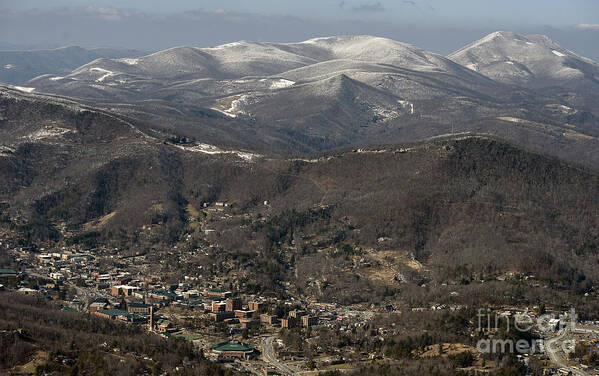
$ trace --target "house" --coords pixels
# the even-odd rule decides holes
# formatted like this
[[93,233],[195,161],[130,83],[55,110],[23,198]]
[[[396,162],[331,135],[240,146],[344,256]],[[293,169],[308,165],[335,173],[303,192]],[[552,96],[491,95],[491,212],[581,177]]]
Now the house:
[[22,287],[16,291],[20,294],[25,295],[36,295],[40,293],[38,292],[40,291],[29,288]]
[[50,273],[50,278],[55,280],[57,281],[61,281],[65,279],[65,277],[62,273],[56,272]]
[[147,292],[141,290],[137,290],[133,292],[133,297],[139,299],[145,299],[147,295]]
[[168,320],[164,319],[160,319],[156,321],[155,326],[155,331],[159,332],[160,333],[164,333],[171,332],[175,330],[174,325]]

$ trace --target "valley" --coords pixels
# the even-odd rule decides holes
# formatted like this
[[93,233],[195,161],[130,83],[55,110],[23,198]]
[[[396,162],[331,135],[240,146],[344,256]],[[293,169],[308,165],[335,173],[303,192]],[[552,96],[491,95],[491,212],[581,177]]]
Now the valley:
[[[496,32],[446,57],[386,38],[358,36],[316,38],[297,43],[236,42],[209,48],[177,47],[147,55],[110,51],[60,63],[40,75],[0,85],[0,347],[0,372],[61,374],[286,375],[453,375],[598,374],[599,246],[598,64],[567,50],[543,36]],[[538,346],[520,350],[485,352],[480,346],[496,340]],[[531,320],[539,325],[526,331],[517,327]],[[570,338],[582,345],[560,349]],[[481,324],[493,316],[495,328]],[[74,57],[69,49],[51,52]]]

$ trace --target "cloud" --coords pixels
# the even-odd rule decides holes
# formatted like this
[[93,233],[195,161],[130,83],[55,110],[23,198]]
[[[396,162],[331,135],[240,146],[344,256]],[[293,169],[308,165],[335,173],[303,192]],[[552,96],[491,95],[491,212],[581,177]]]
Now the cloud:
[[[205,47],[241,40],[282,42],[300,41],[316,37],[336,35],[358,35],[367,34],[390,38],[442,54],[450,53],[504,26],[499,24],[491,24],[482,28],[473,27],[469,25],[419,25],[418,20],[407,12],[402,12],[399,17],[404,16],[401,22],[384,20],[385,12],[378,12],[386,3],[382,0],[334,0],[333,7],[344,1],[344,17],[337,19],[295,16],[276,14],[256,14],[215,7],[163,14],[155,14],[133,9],[114,9],[106,7],[69,7],[45,9],[15,10],[2,9],[0,0],[0,49],[52,48],[67,45],[80,45],[86,47],[120,47],[154,51],[182,45]],[[580,54],[599,61],[599,47],[597,40],[597,27],[588,24],[575,27],[545,29],[541,26],[524,26],[513,30],[522,34],[546,34],[565,48]],[[424,13],[429,0],[405,0],[416,2]],[[375,22],[364,15],[384,18]],[[360,9],[365,12],[354,11],[354,6],[368,5]],[[413,21],[402,22],[406,17],[412,17]],[[412,7],[408,4],[403,5],[402,0],[396,0],[404,7]]]
[[106,8],[100,7],[88,6],[86,9],[86,15],[98,18],[103,20],[110,21],[122,21],[129,17],[129,14],[120,10],[113,8]]
[[424,4],[420,3],[420,5],[417,1],[411,0],[403,0],[402,3],[406,5],[410,6],[418,10],[422,10],[426,11],[427,10],[431,12],[435,12],[436,10],[432,5],[428,4]]
[[579,24],[575,26],[577,27],[575,28],[582,30],[586,30],[599,31],[599,24]]
[[339,8],[344,9],[347,4],[347,2],[346,1],[342,1],[338,4]]
[[366,12],[381,12],[386,10],[384,6],[383,6],[381,2],[378,2],[374,3],[368,3],[353,7],[354,12],[355,11]]

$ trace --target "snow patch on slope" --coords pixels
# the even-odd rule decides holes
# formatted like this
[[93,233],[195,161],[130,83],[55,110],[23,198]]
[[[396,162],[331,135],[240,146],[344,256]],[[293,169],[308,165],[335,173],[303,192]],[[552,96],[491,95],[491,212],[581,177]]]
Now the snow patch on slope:
[[221,50],[230,48],[234,47],[243,46],[243,42],[241,41],[237,41],[239,42],[233,42],[217,46],[206,48],[208,50]]
[[282,79],[278,79],[271,83],[270,88],[274,90],[279,89],[287,88],[292,86],[295,85],[295,82],[290,80]]
[[528,121],[523,119],[514,117],[497,117],[498,120],[507,121],[505,122],[521,123],[525,123]]
[[557,56],[561,57],[565,57],[566,55],[556,50],[552,50],[552,53]]
[[113,72],[102,68],[94,67],[95,68],[90,68],[90,72],[96,72],[103,73],[103,75],[95,80],[97,82],[102,82],[107,78],[115,75],[115,73]]
[[[240,115],[247,115],[246,111],[244,110],[244,106],[250,103],[250,99],[251,99],[249,95],[240,95],[238,96],[230,97],[219,100],[219,105],[211,108],[212,109],[224,114],[225,115],[232,118],[235,118]],[[230,101],[228,108],[226,103]]]
[[36,89],[31,87],[13,86],[13,88],[23,92],[30,93],[31,93]]
[[410,114],[414,114],[414,105],[412,102],[405,100],[399,100],[398,103],[404,108],[402,109],[407,109]]
[[475,63],[469,63],[471,64],[467,64],[466,67],[471,70],[476,71],[478,70],[478,65]]
[[121,59],[117,59],[116,61],[124,63],[130,65],[136,65],[139,63],[139,59],[135,58],[123,58]]
[[69,133],[74,132],[74,130],[55,126],[45,126],[45,127],[34,132],[28,135],[23,137],[24,139],[35,140],[39,140],[49,138],[54,138]]
[[198,143],[189,146],[185,145],[174,145],[181,149],[186,151],[197,152],[213,155],[220,154],[230,154],[235,155],[242,159],[246,161],[251,161],[255,158],[262,156],[254,153],[234,150],[225,150],[213,145],[202,143]]
[[0,157],[9,157],[13,154],[15,153],[15,149],[5,146],[0,145]]

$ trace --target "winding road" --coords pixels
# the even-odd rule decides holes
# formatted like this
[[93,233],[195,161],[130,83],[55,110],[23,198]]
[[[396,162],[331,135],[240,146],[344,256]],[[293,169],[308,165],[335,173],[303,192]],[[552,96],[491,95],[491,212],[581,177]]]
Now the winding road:
[[277,360],[274,350],[273,343],[276,337],[275,336],[271,336],[266,338],[262,340],[262,356],[264,360],[276,368],[281,372],[286,375],[295,375],[300,374],[298,370],[281,362]]
[[564,328],[560,329],[556,336],[546,340],[545,345],[547,353],[551,361],[559,367],[566,369],[574,375],[581,376],[585,376],[589,374],[579,369],[567,365],[566,361],[562,358],[561,354],[562,352],[560,348],[561,342],[569,331],[569,326]]

